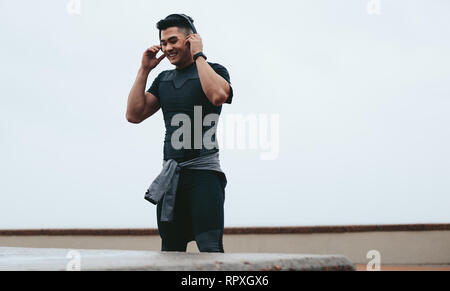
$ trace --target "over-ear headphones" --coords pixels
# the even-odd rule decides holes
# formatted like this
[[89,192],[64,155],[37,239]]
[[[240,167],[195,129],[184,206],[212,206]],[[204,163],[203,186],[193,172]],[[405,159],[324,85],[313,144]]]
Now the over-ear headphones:
[[[188,23],[192,30],[194,34],[197,34],[197,31],[193,23],[194,22],[192,18],[184,14],[172,14],[168,16],[165,19],[177,17],[181,17],[183,19]],[[161,29],[159,32],[159,37],[161,40]]]

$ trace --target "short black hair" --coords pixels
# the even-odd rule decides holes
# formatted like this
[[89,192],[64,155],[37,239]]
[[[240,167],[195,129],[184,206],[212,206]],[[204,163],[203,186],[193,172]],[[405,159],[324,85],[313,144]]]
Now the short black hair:
[[[189,23],[184,19],[180,17],[168,17],[168,18],[161,20],[156,24],[156,27],[159,31],[161,36],[161,31],[171,27],[178,27],[179,30],[183,30],[184,34],[187,35],[193,33],[193,31]],[[193,22],[192,18],[188,16],[189,20]]]

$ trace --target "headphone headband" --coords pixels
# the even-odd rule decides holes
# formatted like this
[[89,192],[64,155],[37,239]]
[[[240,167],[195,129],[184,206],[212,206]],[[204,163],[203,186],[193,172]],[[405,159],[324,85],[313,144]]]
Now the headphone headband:
[[[188,23],[194,34],[197,34],[197,31],[193,23],[193,20],[191,21],[192,18],[191,18],[184,14],[172,14],[168,16],[164,19],[167,19],[171,17],[180,17],[182,18]],[[159,37],[161,40],[161,29],[159,32]]]

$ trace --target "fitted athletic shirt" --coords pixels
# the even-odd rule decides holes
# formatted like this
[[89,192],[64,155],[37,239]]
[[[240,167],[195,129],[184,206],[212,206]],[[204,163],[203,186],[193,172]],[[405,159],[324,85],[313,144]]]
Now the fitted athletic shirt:
[[[203,121],[206,115],[213,113],[220,115],[223,106],[214,106],[208,99],[203,91],[195,62],[190,65],[182,69],[167,70],[160,73],[155,79],[147,92],[151,93],[158,99],[163,113],[166,131],[164,142],[164,161],[172,159],[180,163],[202,156],[213,154],[219,151],[218,145],[212,149],[207,149],[203,141],[201,147],[197,149],[194,146],[194,106],[202,106],[202,141],[205,133],[212,128],[217,126],[214,121],[210,126],[203,126]],[[191,125],[191,145],[189,149],[187,148],[176,149],[172,147],[171,141],[172,135],[182,124],[171,126],[172,118],[177,114],[184,113],[189,116]],[[218,75],[222,76],[230,85],[230,95],[225,103],[232,104],[233,92],[231,85],[229,74],[226,68],[220,64],[207,62]],[[211,136],[211,141],[216,142],[216,133]],[[179,142],[183,141],[183,135]]]

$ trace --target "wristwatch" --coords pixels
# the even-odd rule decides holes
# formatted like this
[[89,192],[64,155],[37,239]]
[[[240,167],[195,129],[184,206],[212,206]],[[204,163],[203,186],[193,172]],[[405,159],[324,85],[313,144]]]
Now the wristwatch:
[[193,58],[195,62],[197,58],[201,56],[206,60],[207,60],[206,54],[205,56],[203,53],[204,52],[200,52],[198,53],[193,56]]

